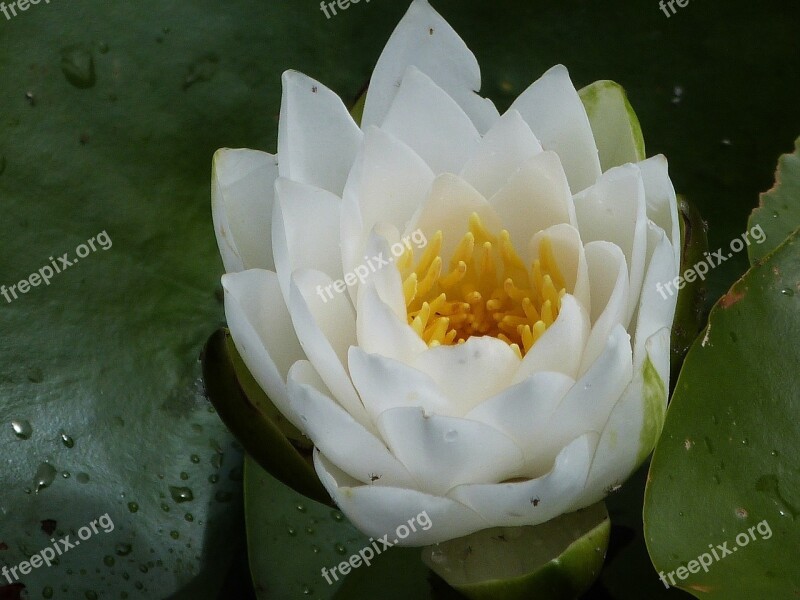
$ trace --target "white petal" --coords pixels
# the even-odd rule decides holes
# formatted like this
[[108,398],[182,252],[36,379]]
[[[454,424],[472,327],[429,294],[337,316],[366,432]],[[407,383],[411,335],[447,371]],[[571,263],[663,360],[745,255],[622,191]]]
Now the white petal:
[[389,452],[384,443],[359,423],[337,403],[328,396],[327,390],[309,361],[299,361],[291,369],[288,380],[289,397],[292,408],[301,421],[306,434],[331,462],[356,479],[372,485],[392,485],[402,487],[415,487],[413,480],[403,465]]
[[563,373],[572,378],[577,377],[585,347],[590,334],[590,324],[587,310],[572,296],[568,294],[563,297],[560,313],[554,322],[526,354],[512,380],[515,384],[525,380],[533,374],[544,371],[553,371]]
[[362,139],[362,134],[339,97],[325,86],[299,72],[286,71],[282,78],[283,88],[278,137],[279,172],[281,177],[322,188],[340,197]]
[[607,342],[609,335],[616,325],[621,324],[625,326],[626,322],[625,318],[629,295],[629,283],[625,257],[621,250],[615,243],[597,241],[587,244],[585,248],[589,271],[592,299],[591,317],[593,325],[581,361],[580,374],[584,373],[601,353]]
[[275,185],[276,200],[272,222],[272,233],[275,262],[285,299],[289,297],[289,284],[292,272],[298,269],[313,269],[323,272],[333,279],[342,277],[340,258],[338,254],[339,235],[336,226],[340,218],[340,201],[338,197],[323,189],[299,183],[279,177]]
[[543,238],[547,238],[551,243],[554,257],[560,272],[564,279],[567,292],[575,297],[580,304],[588,309],[591,305],[591,293],[585,252],[579,231],[573,226],[566,223],[555,225],[535,234],[528,245],[529,257],[529,262],[533,263],[540,256],[540,245]]
[[648,262],[634,324],[631,330],[635,331],[634,340],[634,368],[641,367],[645,357],[645,342],[659,330],[666,327],[671,328],[673,322],[677,300],[677,294],[668,294],[663,286],[674,279],[678,274],[678,269],[674,261],[673,248],[663,230],[650,222],[648,229]]
[[489,198],[502,188],[514,172],[543,150],[541,145],[519,113],[515,110],[508,110],[484,136],[476,154],[470,159],[461,171],[461,176],[485,197]]
[[466,162],[476,151],[480,143],[480,135],[469,118],[453,99],[426,75],[414,67],[409,67],[385,120],[381,127],[412,148],[430,167],[434,173],[458,173]]
[[415,357],[427,350],[427,345],[406,322],[393,311],[391,307],[380,298],[374,286],[368,286],[363,288],[358,301],[357,320],[357,332],[358,346],[368,353],[381,355],[407,362],[413,361]]
[[490,202],[510,234],[513,242],[518,245],[527,244],[535,233],[554,225],[567,223],[576,226],[575,212],[568,183],[558,155],[548,151],[536,155],[521,167],[509,180],[504,187],[491,198]]
[[497,338],[485,337],[470,337],[465,343],[451,346],[441,346],[429,348],[415,358],[412,366],[431,376],[440,388],[453,402],[457,402],[465,413],[482,401],[500,392],[508,386],[519,366],[521,361],[508,344]]
[[469,227],[469,220],[472,213],[477,213],[484,225],[489,231],[497,233],[500,229],[501,222],[494,210],[484,197],[465,181],[456,175],[445,173],[435,179],[429,196],[425,204],[419,209],[407,231],[420,229],[429,239],[440,229],[444,234],[440,254],[447,262]]
[[362,348],[352,347],[349,354],[349,365],[352,379],[366,409],[373,421],[377,421],[378,417],[387,410],[402,407],[420,407],[428,414],[434,414],[444,416],[460,416],[464,414],[458,403],[452,401],[440,391],[434,380],[428,375],[402,362],[376,354],[368,354]]
[[[314,453],[315,468],[322,483],[341,510],[359,530],[377,540],[377,548],[384,549],[379,540],[385,536],[389,544],[404,546],[419,546],[437,543],[462,536],[491,526],[473,511],[453,500],[409,489],[361,485],[333,465],[318,451]],[[409,520],[416,525],[413,529],[409,526]]]
[[647,353],[650,358],[646,369],[638,368],[631,383],[614,408],[603,430],[589,474],[586,490],[574,508],[590,505],[602,499],[612,487],[622,484],[646,458],[654,446],[663,426],[667,397],[667,386],[669,371],[669,352],[670,328],[664,328],[650,338],[646,344]]
[[542,477],[524,482],[459,486],[447,495],[473,509],[494,527],[505,526],[537,525],[567,512],[583,491],[590,464],[597,442],[597,433],[587,433],[573,441],[560,452],[551,471]]
[[465,418],[482,422],[508,435],[523,451],[525,463],[521,475],[535,477],[546,473],[552,466],[554,457],[561,448],[556,449],[547,456],[540,454],[538,441],[545,437],[549,437],[547,431],[550,426],[549,418],[564,396],[576,382],[572,378],[558,372],[538,372],[524,381],[481,403],[468,413]]
[[415,0],[387,43],[377,63],[371,79],[361,126],[379,125],[383,122],[397,93],[397,89],[408,67],[414,66],[427,75],[451,96],[470,117],[480,132],[486,132],[499,115],[493,104],[475,93],[481,89],[480,69],[476,58],[449,24],[424,0]]
[[665,231],[672,245],[676,265],[680,265],[680,252],[681,248],[679,220],[676,194],[668,173],[668,161],[662,154],[638,163],[644,184],[648,218]]
[[390,134],[372,126],[366,131],[363,146],[345,187],[342,203],[341,236],[342,258],[345,272],[350,272],[358,265],[363,263],[363,256],[368,237],[376,224],[383,223],[391,224],[399,231],[404,231],[413,215],[429,194],[435,176],[427,165],[413,150]]
[[294,272],[291,283],[289,309],[298,338],[308,358],[336,399],[359,423],[369,428],[370,421],[354,389],[347,370],[347,353],[350,346],[355,344],[355,317],[353,308],[346,294],[334,294],[332,299],[323,300],[320,291],[331,284],[331,279],[322,272],[307,270],[299,270]]
[[558,154],[566,172],[570,187],[575,192],[583,190],[593,184],[601,172],[597,148],[586,111],[570,79],[567,69],[561,64],[550,69],[517,98],[511,107],[519,112],[529,125],[545,150],[552,150]]
[[219,149],[214,156],[212,171],[212,213],[216,237],[226,272],[234,272],[254,268],[275,269],[272,255],[271,224],[274,195],[274,182],[278,175],[276,156],[259,151],[243,149]]
[[406,467],[418,483],[421,490],[438,495],[443,495],[455,486],[472,483],[494,483],[513,476],[521,468],[523,459],[521,450],[510,438],[492,427],[472,420],[434,415],[426,415],[422,408],[394,408],[382,413],[377,422],[379,431],[393,453]]
[[305,358],[292,325],[290,316],[281,293],[276,274],[270,271],[255,269],[224,275],[222,281],[225,294],[225,313],[234,343],[245,364],[255,379],[281,413],[302,430],[302,425],[290,406],[287,394],[286,380],[290,367],[297,361]]
[[640,170],[635,165],[629,164],[621,167],[617,167],[605,173],[594,186],[575,196],[574,201],[582,240],[586,243],[593,241],[610,241],[620,247],[624,253],[629,271],[629,285],[630,293],[623,323],[627,326],[634,311],[641,288],[646,250],[646,233],[647,219],[644,187]]

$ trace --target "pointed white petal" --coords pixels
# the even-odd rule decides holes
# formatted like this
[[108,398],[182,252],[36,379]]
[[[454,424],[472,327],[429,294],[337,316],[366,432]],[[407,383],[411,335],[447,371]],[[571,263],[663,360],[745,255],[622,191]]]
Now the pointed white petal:
[[442,496],[455,486],[472,483],[494,483],[513,476],[521,468],[523,459],[521,449],[507,436],[485,424],[466,419],[425,414],[422,408],[393,408],[382,413],[377,422],[379,431],[393,453],[406,467],[418,483],[422,491]]
[[382,300],[374,286],[369,286],[362,289],[358,302],[357,319],[357,332],[358,346],[368,353],[382,355],[409,363],[413,361],[415,357],[427,350],[427,345],[408,324],[405,319],[398,316],[387,303]]
[[288,377],[288,387],[291,406],[302,423],[306,434],[331,462],[357,480],[374,485],[391,485],[401,487],[414,487],[414,482],[405,467],[389,452],[384,443],[359,423],[328,395],[328,390],[309,361],[299,361],[292,367]]
[[302,425],[290,406],[287,394],[286,381],[291,365],[305,357],[294,330],[275,273],[264,270],[254,269],[246,271],[224,275],[222,281],[225,294],[225,313],[234,343],[245,364],[255,379],[281,413],[302,430]]
[[380,125],[384,120],[397,93],[398,87],[409,66],[414,66],[424,73],[449,94],[469,116],[480,132],[486,132],[499,115],[493,104],[475,93],[481,89],[481,79],[479,66],[475,57],[451,26],[424,0],[415,0],[385,46],[372,75],[362,121],[363,126]]
[[259,151],[243,149],[219,149],[214,156],[212,171],[212,213],[216,237],[226,272],[234,272],[255,268],[275,270],[272,255],[271,224],[274,195],[274,182],[278,175],[276,156]]
[[680,253],[681,249],[679,220],[676,194],[668,173],[668,161],[662,154],[638,163],[644,184],[648,218],[665,231],[672,246],[676,265],[680,265]]
[[591,292],[589,282],[588,270],[583,243],[578,230],[573,226],[566,223],[555,225],[535,234],[528,245],[530,263],[539,258],[541,241],[545,238],[549,239],[558,268],[565,281],[565,287],[568,293],[574,296],[577,301],[588,310],[591,305]]
[[493,526],[519,526],[540,524],[569,511],[570,507],[580,496],[584,488],[592,456],[596,447],[598,435],[594,433],[587,433],[573,441],[560,452],[551,471],[546,475],[537,479],[513,483],[466,485],[455,488],[447,496],[473,509]]
[[286,71],[282,77],[283,91],[279,124],[278,141],[279,171],[281,177],[325,189],[340,197],[362,139],[362,134],[339,97],[324,85],[296,71]]
[[512,174],[543,150],[541,145],[519,113],[515,110],[508,110],[484,136],[476,153],[466,164],[461,172],[461,176],[486,198],[490,198],[504,186]]
[[[453,500],[410,489],[363,485],[348,476],[317,451],[313,454],[315,467],[322,483],[341,510],[358,529],[376,540],[377,548],[384,549],[380,541],[385,536],[389,544],[404,546],[419,546],[437,543],[462,536],[491,526],[472,510]],[[410,520],[417,525],[413,530],[409,525]]]
[[581,191],[594,183],[601,173],[598,152],[586,111],[570,79],[567,69],[561,64],[550,69],[517,98],[511,107],[519,112],[529,125],[545,150],[552,150],[558,154],[566,172],[570,187],[575,192]]
[[434,173],[458,173],[466,162],[476,151],[480,143],[480,135],[469,118],[453,99],[426,75],[414,67],[409,67],[398,92],[381,127],[412,148],[429,166]]

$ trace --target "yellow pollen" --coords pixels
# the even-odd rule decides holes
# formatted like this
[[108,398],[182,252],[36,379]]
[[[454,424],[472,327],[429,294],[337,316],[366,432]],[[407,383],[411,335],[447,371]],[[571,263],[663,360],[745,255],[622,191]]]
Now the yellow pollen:
[[468,229],[447,261],[441,256],[443,233],[437,230],[417,260],[413,249],[409,247],[396,263],[401,273],[409,324],[430,347],[463,343],[472,336],[491,336],[505,341],[519,357],[523,357],[558,317],[562,298],[566,294],[565,281],[557,264],[550,239],[544,236],[539,243],[537,259],[528,267],[517,253],[506,229],[495,235],[486,228],[476,212],[469,217]]

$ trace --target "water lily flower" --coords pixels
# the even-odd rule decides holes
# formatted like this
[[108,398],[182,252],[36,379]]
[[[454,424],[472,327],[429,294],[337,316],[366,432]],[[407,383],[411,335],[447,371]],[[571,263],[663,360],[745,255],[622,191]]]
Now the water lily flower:
[[[224,264],[225,310],[232,337],[249,370],[282,413],[315,443],[314,464],[320,480],[346,516],[366,534],[379,538],[425,510],[434,526],[410,532],[405,545],[432,544],[494,526],[535,525],[597,502],[635,470],[652,450],[663,423],[669,375],[670,333],[676,299],[659,295],[656,286],[678,275],[679,235],[676,198],[663,155],[640,161],[635,143],[618,131],[635,131],[626,102],[608,100],[616,88],[602,83],[579,95],[563,65],[552,68],[526,89],[503,115],[479,91],[481,83],[478,62],[459,36],[425,0],[415,0],[387,43],[372,75],[360,126],[334,91],[294,70],[284,73],[277,155],[246,149],[217,151],[213,165],[212,205],[215,230]],[[414,231],[425,244],[408,243]]]

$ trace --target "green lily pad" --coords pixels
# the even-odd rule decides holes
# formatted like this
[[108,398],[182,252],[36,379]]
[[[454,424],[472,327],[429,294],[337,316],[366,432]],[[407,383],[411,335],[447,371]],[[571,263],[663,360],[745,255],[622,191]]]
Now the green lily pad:
[[800,338],[800,231],[796,231],[777,249],[749,271],[713,308],[706,330],[692,346],[678,381],[661,438],[652,462],[644,512],[646,537],[652,560],[669,585],[678,585],[698,597],[731,600],[758,598],[781,598],[800,594],[800,577],[792,548],[800,547],[800,532],[794,520],[800,515],[800,434],[796,425],[800,417],[800,371],[800,349],[795,341]]
[[590,587],[600,572],[604,561],[609,538],[610,524],[605,506],[602,502],[591,507],[559,517],[535,527],[503,527],[487,529],[470,535],[425,548],[423,555],[424,562],[443,579],[468,598],[475,600],[521,600],[538,597],[555,600],[576,598]]
[[780,157],[773,188],[761,195],[759,207],[753,210],[748,224],[749,230],[761,226],[765,238],[762,243],[750,244],[747,249],[751,264],[762,259],[780,245],[800,224],[800,137],[795,142],[795,152]]

